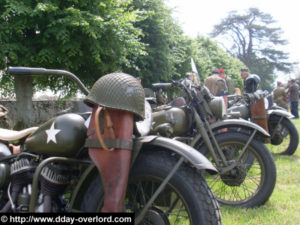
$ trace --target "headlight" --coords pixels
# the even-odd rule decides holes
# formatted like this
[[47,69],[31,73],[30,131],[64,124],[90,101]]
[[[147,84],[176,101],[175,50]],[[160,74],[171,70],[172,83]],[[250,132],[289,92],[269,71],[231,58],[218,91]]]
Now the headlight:
[[141,136],[145,136],[146,135],[150,132],[152,121],[152,110],[150,105],[147,100],[146,102],[145,100],[145,119],[142,121],[136,122],[136,128],[138,132]]
[[223,97],[215,97],[209,102],[209,106],[213,114],[216,118],[220,119],[224,117],[226,113],[226,107]]

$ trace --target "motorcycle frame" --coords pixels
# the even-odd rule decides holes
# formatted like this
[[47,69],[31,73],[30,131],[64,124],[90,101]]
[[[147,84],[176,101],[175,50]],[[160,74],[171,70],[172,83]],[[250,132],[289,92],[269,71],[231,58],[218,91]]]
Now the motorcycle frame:
[[[87,176],[95,170],[96,173],[97,171],[95,165],[89,160],[81,160],[63,157],[50,157],[40,163],[36,169],[34,173],[32,185],[32,193],[30,199],[29,208],[29,212],[35,212],[37,196],[38,194],[38,188],[39,178],[43,168],[44,168],[49,164],[53,162],[61,162],[69,164],[87,164],[91,165],[83,172],[83,174],[79,180],[80,180],[80,184],[75,187],[75,189],[77,193],[75,194],[78,194],[81,186],[82,186],[83,182],[82,177],[86,177]],[[183,163],[185,159],[182,155],[173,168],[169,173],[168,175],[163,181],[149,200],[145,206],[136,219],[136,223],[137,225],[140,221],[141,222],[147,211],[158,196],[179,168],[182,163]],[[76,196],[72,198],[70,206],[71,210],[76,198]],[[74,212],[76,211],[72,210],[70,211]]]
[[[271,136],[264,130],[257,125],[249,122],[233,120],[227,120],[227,121],[215,124],[210,125],[207,119],[209,115],[213,115],[203,94],[201,90],[195,93],[195,88],[193,91],[188,89],[185,85],[180,84],[180,86],[185,92],[188,98],[189,106],[188,106],[192,111],[193,116],[190,119],[194,120],[197,128],[198,134],[193,138],[189,144],[194,147],[197,142],[202,138],[207,148],[212,156],[215,163],[220,174],[226,173],[236,166],[245,153],[249,145],[254,138],[257,132],[261,135],[267,137]],[[225,128],[233,125],[240,126],[246,128],[251,131],[252,130],[249,140],[243,148],[241,153],[237,161],[233,164],[229,166],[225,156],[218,143],[217,143],[213,129],[221,128],[221,127]],[[179,137],[175,137],[175,139],[179,139]]]
[[[182,163],[186,160],[198,169],[204,169],[209,170],[214,173],[218,172],[213,166],[209,160],[207,159],[200,153],[191,147],[181,142],[177,141],[167,138],[155,136],[146,136],[135,139],[134,144],[131,166],[133,165],[138,154],[145,149],[162,150],[171,152],[176,153],[179,157],[177,162],[169,173],[165,178],[152,196],[147,203],[134,222],[137,224],[142,220],[145,214],[155,200],[173,176],[179,168]],[[84,184],[89,183],[92,178],[97,174],[97,170],[94,164],[91,164],[84,172],[80,178],[77,185],[74,190],[70,203],[70,207],[74,212],[73,208],[76,203],[80,197],[80,193]]]
[[[145,206],[136,219],[136,224],[141,222],[147,211],[158,196],[179,168],[182,163],[187,160],[194,166],[199,169],[206,169],[216,173],[216,170],[208,159],[207,159],[200,153],[194,149],[188,146],[183,143],[170,139],[156,136],[144,136],[146,137],[141,137],[135,140],[135,143],[133,151],[133,158],[131,162],[131,166],[133,165],[135,160],[137,156],[143,148],[147,148],[151,147],[157,150],[165,150],[169,151],[174,152],[180,156],[179,159],[167,176],[163,181],[149,200]],[[38,196],[39,190],[38,191],[39,178],[43,169],[44,168],[51,163],[56,162],[79,165],[84,164],[89,166],[85,169],[80,177],[78,182],[74,189],[70,203],[71,212],[80,212],[73,208],[82,190],[83,184],[89,180],[94,173],[99,174],[95,166],[91,160],[81,160],[72,158],[62,157],[49,157],[41,162],[36,168],[33,176],[32,185],[32,193],[30,199],[29,208],[29,212],[35,212],[36,205],[36,201]],[[23,155],[27,155],[37,159],[40,157],[37,155],[25,152],[19,153],[21,154],[7,156],[0,159],[0,162],[19,157]]]
[[272,139],[276,133],[276,132],[279,128],[280,125],[283,119],[289,119],[294,118],[294,116],[288,112],[284,111],[286,110],[278,109],[269,109],[271,110],[267,110],[267,113],[268,119],[272,116],[276,116],[280,117],[280,118],[274,129],[275,133],[274,131],[271,137]]
[[[173,168],[158,188],[135,220],[135,225],[141,222],[147,211],[158,196],[179,168],[182,163],[186,160],[198,169],[205,169],[210,171],[213,173],[217,173],[217,171],[210,161],[199,152],[187,145],[178,141],[166,138],[154,136],[138,137],[134,143],[131,165],[132,166],[137,156],[143,148],[153,147],[156,149],[164,150],[175,153],[179,155],[179,159]],[[38,186],[39,178],[43,168],[52,162],[62,162],[72,164],[90,164],[90,166],[85,170],[80,178],[78,183],[74,190],[70,203],[70,209],[74,205],[79,195],[79,191],[84,183],[88,180],[86,180],[89,176],[96,169],[95,165],[93,165],[91,160],[80,160],[72,158],[62,157],[51,157],[42,161],[37,167],[34,174],[32,184],[32,194],[30,198],[29,208],[29,212],[34,212],[35,210],[38,191]],[[44,75],[51,75],[66,76],[77,83],[80,88],[86,96],[89,92],[82,82],[73,74],[67,71],[61,70],[52,70],[41,68],[15,67],[9,67],[8,72],[13,75],[21,76]],[[0,161],[9,158],[17,157],[12,155],[13,156],[3,157]],[[37,156],[29,153],[25,153],[37,157]],[[17,154],[18,157],[20,155],[24,153]]]
[[[294,116],[290,113],[285,110],[281,107],[277,106],[272,106],[268,108],[270,109],[266,109],[267,113],[267,122],[269,123],[268,121],[270,117],[275,115],[280,117],[279,121],[274,129],[276,131],[278,128],[281,122],[284,118],[289,119],[293,118]],[[232,98],[234,98],[234,103],[236,103],[240,101],[244,104],[248,106],[248,110],[250,111],[252,106],[252,103],[247,103],[244,98],[243,96],[237,95],[239,96],[233,95],[229,96]],[[276,132],[275,131],[272,136],[269,135],[267,136],[273,138],[273,135],[275,135]],[[261,130],[265,131],[264,129],[257,125],[260,130],[263,129]],[[269,142],[267,138],[266,140],[268,142]]]
[[[204,123],[201,119],[194,108],[194,116],[199,133],[198,136],[197,134],[190,145],[194,147],[197,142],[202,138],[206,145],[213,158],[213,159],[217,166],[217,168],[220,174],[222,174],[226,173],[238,165],[238,161],[242,158],[246,151],[246,150],[253,139],[257,131],[258,130],[254,129],[248,141],[241,151],[241,153],[238,158],[234,163],[229,166],[226,159],[224,154],[216,140],[215,135],[212,130],[210,126],[210,125],[206,119],[204,119]],[[216,150],[214,149],[213,145],[215,146]],[[210,137],[211,139],[213,141],[210,141]]]

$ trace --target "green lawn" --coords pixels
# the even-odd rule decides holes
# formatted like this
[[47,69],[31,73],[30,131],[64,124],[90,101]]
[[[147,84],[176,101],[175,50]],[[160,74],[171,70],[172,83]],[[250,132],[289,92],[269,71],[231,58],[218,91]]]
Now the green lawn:
[[[222,206],[221,208],[223,225],[238,225],[243,224],[256,225],[272,225],[276,224],[281,225],[293,225],[300,224],[300,144],[294,155],[290,156],[274,156],[277,169],[277,182],[273,193],[265,205],[254,209],[242,209]],[[292,120],[300,133],[300,119],[296,120]]]

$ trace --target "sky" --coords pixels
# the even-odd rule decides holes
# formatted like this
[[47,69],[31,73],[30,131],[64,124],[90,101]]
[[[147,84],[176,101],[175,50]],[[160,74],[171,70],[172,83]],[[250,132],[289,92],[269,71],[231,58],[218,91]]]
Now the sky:
[[[270,14],[276,22],[275,27],[281,27],[284,33],[283,33],[282,37],[288,41],[288,43],[282,50],[290,54],[290,60],[296,62],[300,62],[300,30],[299,26],[300,22],[300,1],[294,0],[277,1],[273,0],[208,0],[204,1],[198,0],[166,0],[167,5],[174,10],[173,17],[176,18],[183,29],[186,35],[193,37],[200,35],[208,36],[209,33],[213,30],[213,26],[220,23],[222,19],[227,17],[230,11],[235,10],[239,13],[244,14],[246,10],[252,7],[257,8],[264,13]],[[285,76],[294,77],[293,73]],[[300,69],[296,68],[296,72]]]

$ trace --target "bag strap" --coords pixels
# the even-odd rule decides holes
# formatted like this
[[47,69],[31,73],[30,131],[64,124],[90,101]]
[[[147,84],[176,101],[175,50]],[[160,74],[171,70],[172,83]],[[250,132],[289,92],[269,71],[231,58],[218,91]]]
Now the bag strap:
[[115,138],[115,132],[114,134],[113,124],[111,118],[109,114],[105,108],[100,106],[97,107],[95,114],[95,122],[96,128],[95,126],[96,134],[97,136],[102,148],[107,151],[112,151],[115,149],[113,148],[108,149],[105,143],[101,134],[101,129],[99,121],[99,117],[101,110],[104,110],[104,117],[106,122],[107,120],[107,126],[109,130],[110,134],[113,137],[111,138]]
[[[132,150],[133,145],[133,141],[132,140],[122,139],[105,139],[104,142],[107,148],[121,149]],[[89,139],[91,138],[87,139],[86,138],[85,147],[92,148],[103,148],[103,147],[99,141],[98,139]]]

